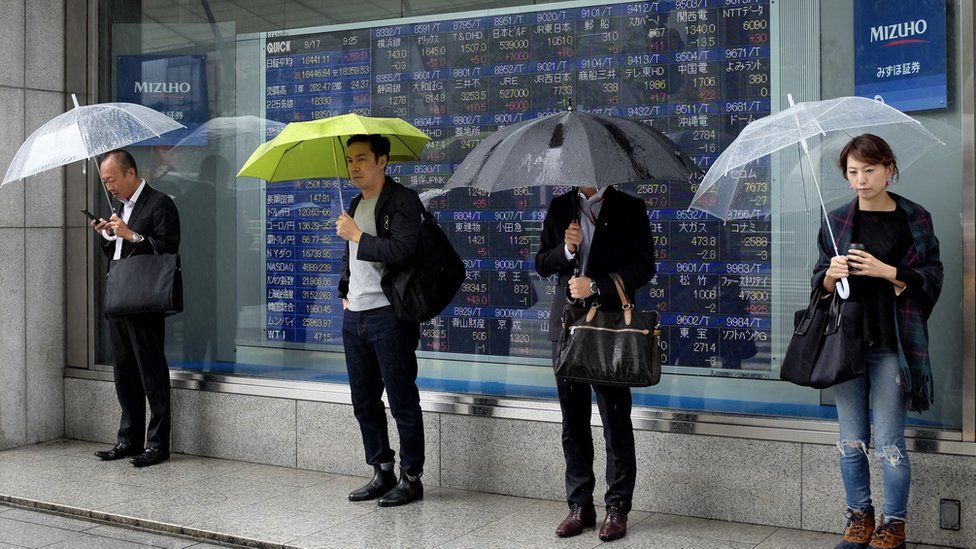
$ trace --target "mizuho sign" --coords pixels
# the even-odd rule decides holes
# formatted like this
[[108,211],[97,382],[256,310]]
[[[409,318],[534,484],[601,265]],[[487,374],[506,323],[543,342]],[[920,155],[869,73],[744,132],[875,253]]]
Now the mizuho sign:
[[881,25],[870,28],[870,42],[884,42],[901,38],[909,38],[925,34],[929,26],[924,18],[913,21],[908,21],[890,25]]
[[192,88],[190,82],[150,82],[136,81],[134,84],[134,93],[189,93]]

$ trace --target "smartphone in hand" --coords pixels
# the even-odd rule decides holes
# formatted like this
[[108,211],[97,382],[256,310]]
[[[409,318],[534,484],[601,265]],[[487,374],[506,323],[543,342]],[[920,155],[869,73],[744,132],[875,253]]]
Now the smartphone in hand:
[[83,214],[85,214],[87,218],[91,221],[97,221],[100,219],[92,213],[86,209],[82,209],[84,210],[81,210]]

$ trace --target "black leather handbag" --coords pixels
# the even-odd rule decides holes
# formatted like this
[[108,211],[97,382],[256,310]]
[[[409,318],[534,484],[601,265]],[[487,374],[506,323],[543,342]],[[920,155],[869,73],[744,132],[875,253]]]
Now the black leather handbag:
[[106,317],[133,314],[161,313],[168,316],[181,312],[183,308],[181,265],[178,254],[159,254],[154,241],[148,239],[154,253],[129,256],[111,262],[107,276],[104,305]]
[[863,306],[859,303],[842,299],[835,293],[827,308],[819,306],[824,289],[818,286],[813,292],[809,306],[805,309],[796,311],[794,318],[795,330],[784,358],[780,374],[781,379],[798,385],[823,389],[863,376],[865,372],[862,343],[863,319]]
[[569,304],[563,310],[561,331],[557,349],[557,359],[554,367],[556,377],[569,380],[590,383],[595,385],[641,387],[655,385],[660,381],[662,354],[660,347],[660,328],[659,317],[657,311],[643,312],[637,311],[627,297],[620,276],[613,272],[612,276],[623,308],[618,311],[602,311],[597,301],[587,308]]

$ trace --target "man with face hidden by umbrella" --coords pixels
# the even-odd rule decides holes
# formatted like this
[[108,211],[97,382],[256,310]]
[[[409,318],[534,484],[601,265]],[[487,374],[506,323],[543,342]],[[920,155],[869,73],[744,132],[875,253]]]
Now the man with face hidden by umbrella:
[[[392,306],[392,270],[413,260],[418,246],[423,206],[416,192],[401,185],[385,174],[391,147],[388,137],[373,134],[352,136],[347,140],[346,159],[350,180],[362,192],[350,202],[349,213],[343,212],[336,221],[336,233],[347,242],[338,294],[343,300],[343,341],[354,412],[360,426],[367,462],[375,468],[371,482],[348,494],[351,501],[377,500],[380,507],[404,505],[423,498],[424,428],[416,379],[418,370],[415,352],[419,341],[419,324],[399,320]],[[385,408],[381,398],[385,388],[399,435],[401,477],[398,483],[393,469],[395,452],[390,448]]]
[[[95,456],[107,462],[132,456],[130,462],[137,467],[156,465],[169,458],[170,427],[170,390],[168,365],[164,354],[165,316],[162,312],[111,316],[108,322],[114,358],[114,375],[117,395],[121,408],[121,418],[117,444],[109,450],[95,452]],[[89,223],[101,239],[101,251],[112,261],[136,255],[153,253],[168,254],[178,253],[180,241],[180,221],[178,211],[172,198],[150,186],[138,176],[136,162],[126,150],[115,150],[105,154],[100,160],[100,175],[106,190],[122,203],[115,203],[114,210],[122,215],[113,214],[109,220],[99,219]],[[150,411],[150,422],[146,433],[145,412],[147,399]]]
[[[559,274],[550,317],[550,335],[555,359],[561,312],[567,301],[562,296],[583,301],[588,308],[595,299],[603,310],[619,310],[622,306],[610,274],[620,274],[629,300],[634,303],[636,291],[648,283],[655,274],[653,246],[645,202],[611,187],[583,187],[552,199],[544,222],[540,248],[535,261],[537,271],[543,277]],[[555,530],[559,537],[580,535],[584,528],[595,526],[593,457],[594,453],[590,424],[591,412],[591,384],[557,379],[557,387],[563,421],[562,442],[566,466],[565,479],[569,514]],[[605,497],[607,512],[598,536],[606,542],[625,536],[636,476],[636,458],[631,416],[631,395],[629,387],[594,386],[606,440],[608,488]]]

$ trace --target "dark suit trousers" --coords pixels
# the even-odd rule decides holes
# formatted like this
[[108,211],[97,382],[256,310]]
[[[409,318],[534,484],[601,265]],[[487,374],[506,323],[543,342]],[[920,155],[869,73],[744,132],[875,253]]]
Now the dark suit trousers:
[[[165,317],[161,314],[118,315],[109,319],[109,328],[115,361],[114,373],[117,396],[121,407],[121,419],[117,442],[142,447],[144,439],[147,447],[169,449],[171,420],[170,411],[170,390],[169,371],[164,352],[164,337]],[[149,404],[150,418],[147,434],[145,423],[147,399]]]
[[[605,504],[621,505],[625,511],[629,512],[636,480],[636,463],[635,446],[631,416],[632,401],[630,389],[626,387],[606,387],[557,379],[557,387],[562,416],[562,442],[566,466],[565,478],[567,502],[585,507],[592,506],[595,478],[593,470],[594,450],[590,423],[592,412],[592,389],[595,393],[603,426],[607,457],[606,472],[607,491],[605,495]],[[554,357],[557,342],[553,342]]]

